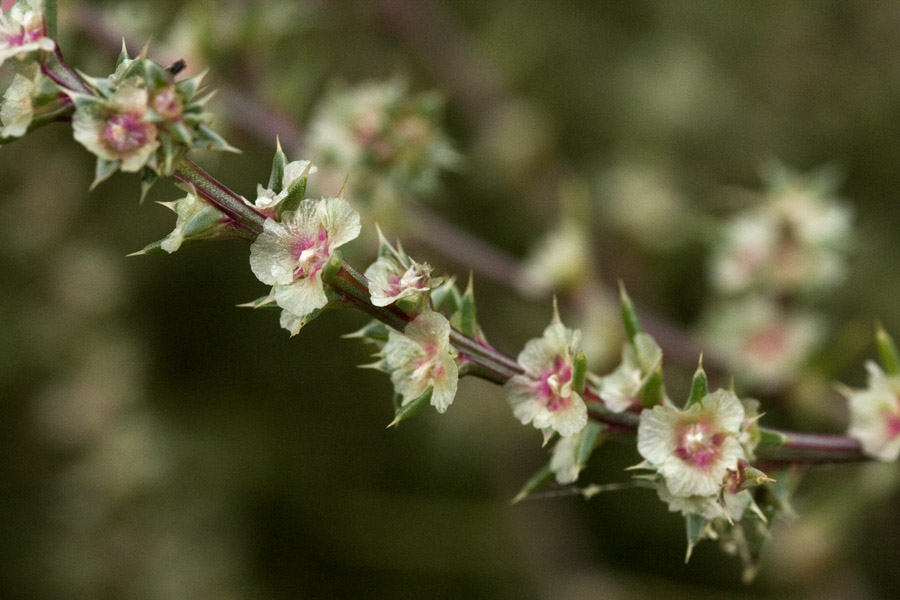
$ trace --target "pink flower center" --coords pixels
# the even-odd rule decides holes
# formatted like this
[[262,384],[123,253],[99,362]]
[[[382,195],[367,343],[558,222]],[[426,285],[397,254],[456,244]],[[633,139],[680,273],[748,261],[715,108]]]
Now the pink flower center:
[[433,342],[426,342],[421,345],[424,352],[424,357],[416,358],[413,362],[414,369],[413,378],[422,381],[426,381],[432,385],[443,377],[445,369],[438,358],[441,349],[439,345]]
[[683,461],[704,470],[714,464],[720,455],[720,447],[725,439],[725,435],[721,433],[712,431],[708,423],[700,422],[687,424],[678,430],[678,443],[674,454]]
[[154,110],[162,117],[168,120],[178,120],[182,115],[182,108],[180,99],[175,91],[172,87],[165,87],[157,92],[153,97],[152,104]]
[[324,228],[320,228],[317,234],[313,236],[301,236],[295,243],[293,250],[293,255],[299,263],[294,272],[294,279],[313,277],[321,270],[330,257],[330,247],[327,232]]
[[746,348],[748,352],[760,358],[775,358],[784,353],[787,345],[786,335],[783,329],[777,326],[773,327],[769,327],[760,331],[751,337],[746,344]]
[[134,113],[114,114],[108,121],[103,133],[103,139],[109,147],[121,154],[129,154],[141,148],[150,141],[150,124],[142,122],[140,116]]
[[900,414],[893,412],[886,415],[886,431],[889,439],[893,439],[900,436]]
[[36,41],[45,36],[45,29],[43,23],[39,22],[36,27],[31,23],[21,26],[21,32],[1,36],[5,46],[12,47],[22,46]]
[[555,412],[565,408],[571,404],[571,394],[572,366],[560,357],[556,357],[553,368],[546,371],[539,379],[537,389],[538,397],[550,412]]

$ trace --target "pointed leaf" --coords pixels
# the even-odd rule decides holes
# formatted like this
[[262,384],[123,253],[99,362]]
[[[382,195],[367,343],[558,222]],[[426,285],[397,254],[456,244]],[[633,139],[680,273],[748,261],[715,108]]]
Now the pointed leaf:
[[642,328],[634,306],[630,298],[625,290],[624,284],[620,281],[620,310],[625,330],[629,341],[633,343],[636,335],[642,332]]
[[520,502],[552,480],[555,476],[548,463],[526,481],[522,488],[512,500],[513,504]]
[[687,408],[696,403],[701,402],[704,397],[709,393],[707,377],[701,363],[698,367],[692,379],[692,383],[689,398],[684,408]]
[[[423,394],[409,402],[398,406],[395,411],[395,417],[388,427],[396,426],[400,422],[414,416],[417,412],[430,403],[434,388],[430,386]],[[395,401],[397,395],[395,393]]]
[[703,539],[706,523],[706,519],[700,515],[694,513],[690,513],[685,516],[686,531],[688,544],[685,559],[685,563],[689,562],[694,546]]
[[878,352],[885,372],[889,375],[900,375],[900,354],[891,336],[880,326],[876,334],[876,343]]

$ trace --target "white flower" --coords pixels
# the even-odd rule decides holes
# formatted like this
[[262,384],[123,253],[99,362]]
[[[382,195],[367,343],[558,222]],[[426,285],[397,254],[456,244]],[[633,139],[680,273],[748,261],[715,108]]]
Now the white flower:
[[684,410],[671,406],[659,406],[641,412],[637,441],[638,451],[646,460],[647,465],[661,475],[670,494],[682,498],[694,496],[716,496],[721,489],[728,470],[736,470],[739,459],[746,459],[745,451],[740,441],[745,412],[740,400],[731,392],[720,390],[707,395],[703,399]]
[[402,396],[404,405],[419,397],[431,386],[432,390],[431,404],[441,413],[445,412],[455,397],[458,379],[457,354],[449,342],[450,324],[444,316],[428,309],[406,326],[402,334],[392,330],[382,352],[386,369],[391,372],[391,378],[396,392]]
[[406,297],[411,297],[429,291],[431,287],[431,267],[427,264],[422,264],[412,261],[409,267],[405,267],[398,261],[391,257],[381,255],[376,261],[366,269],[365,275],[368,280],[368,285],[372,304],[376,306],[386,306]]
[[299,180],[317,172],[317,168],[310,161],[304,160],[290,162],[286,165],[282,177],[281,188],[281,192],[277,193],[258,184],[255,205],[258,209],[266,210],[275,208],[287,197],[292,188]]
[[640,333],[635,336],[634,342],[625,343],[622,353],[622,361],[613,373],[602,378],[599,395],[609,409],[615,412],[621,412],[641,404],[641,400],[637,395],[649,376],[659,367],[662,360],[662,351],[651,336],[644,333]]
[[535,427],[543,430],[552,429],[564,436],[570,436],[581,430],[587,424],[587,408],[581,397],[573,388],[573,363],[581,333],[567,328],[556,319],[544,332],[542,337],[528,341],[516,360],[525,372],[510,379],[504,386],[515,416],[524,424],[532,423]]
[[855,391],[849,395],[850,420],[848,435],[859,440],[866,455],[882,461],[895,461],[900,455],[900,377],[887,375],[875,364],[870,362],[866,365],[869,372],[869,384],[865,390]]
[[361,229],[359,216],[343,198],[324,198],[320,200],[306,199],[301,202],[297,210],[283,214],[281,223],[270,218],[266,220],[263,231],[251,245],[250,263],[252,271],[262,282],[273,286],[273,295],[278,305],[298,317],[303,317],[327,304],[321,270],[338,247],[357,237]]
[[22,58],[33,51],[52,51],[55,47],[54,41],[46,36],[46,30],[43,12],[43,1],[20,0],[6,13],[0,13],[0,66],[8,59],[13,57]]
[[40,67],[36,62],[26,66],[21,73],[16,73],[10,85],[3,95],[3,101],[0,105],[0,137],[19,137],[24,135],[34,116],[34,107],[33,100],[40,92],[40,82],[42,78]]
[[753,501],[751,493],[746,490],[733,494],[726,491],[721,497],[725,504],[724,508],[718,496],[691,496],[683,497],[673,495],[663,481],[658,483],[656,488],[659,498],[668,505],[670,512],[679,512],[683,515],[696,514],[710,520],[720,518],[729,518],[734,521],[740,521],[745,511]]
[[72,121],[75,139],[100,158],[109,161],[120,161],[119,169],[126,172],[140,171],[148,162],[159,145],[156,126],[147,119],[148,95],[141,79],[133,78],[122,83],[107,100],[93,100],[79,97]]

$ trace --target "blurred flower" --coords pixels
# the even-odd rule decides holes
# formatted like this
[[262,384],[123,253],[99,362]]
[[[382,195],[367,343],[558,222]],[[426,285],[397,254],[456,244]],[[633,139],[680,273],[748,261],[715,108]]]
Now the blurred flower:
[[703,337],[714,349],[717,355],[731,366],[739,379],[763,385],[778,386],[791,379],[805,365],[823,337],[825,329],[823,321],[816,313],[801,309],[783,309],[772,299],[756,295],[718,303],[708,310],[703,327]]
[[391,372],[391,379],[398,394],[402,396],[402,405],[407,404],[424,394],[428,388],[432,388],[431,403],[439,413],[445,412],[455,397],[458,379],[457,354],[449,342],[450,325],[444,315],[427,309],[408,325],[401,334],[392,329],[382,351],[384,368]]
[[645,333],[638,333],[635,337],[633,342],[627,342],[624,346],[622,352],[622,361],[613,373],[602,378],[599,393],[601,398],[609,409],[615,412],[621,412],[636,406],[640,407],[642,402],[638,394],[652,373],[660,368],[662,360],[662,351],[652,337]]
[[754,289],[780,293],[800,293],[830,289],[842,282],[847,269],[845,252],[851,231],[851,214],[848,206],[834,197],[832,176],[826,171],[805,177],[795,174],[780,166],[770,167],[769,189],[761,205],[740,213],[725,225],[711,262],[712,284],[726,294]]
[[528,341],[516,360],[525,372],[511,378],[504,386],[515,416],[524,424],[531,423],[537,428],[547,431],[554,430],[562,436],[570,436],[581,430],[587,423],[587,412],[586,405],[577,391],[573,389],[573,364],[580,340],[580,331],[568,329],[559,320],[558,315],[554,315],[554,321],[545,329],[542,337]]
[[369,204],[381,204],[385,210],[378,211],[383,223],[391,216],[386,208],[414,194],[429,194],[437,187],[439,172],[457,162],[457,156],[438,125],[444,105],[436,94],[409,95],[406,85],[397,80],[386,82],[368,82],[353,88],[334,89],[322,102],[315,111],[310,124],[307,154],[315,157],[323,172],[323,179],[334,183],[346,181],[346,195]]
[[859,440],[866,455],[882,461],[895,461],[900,455],[900,377],[887,375],[874,363],[870,362],[866,365],[869,372],[868,386],[865,390],[854,391],[848,395],[850,414],[848,435]]
[[54,41],[46,36],[46,30],[43,11],[43,2],[39,0],[19,0],[6,14],[0,12],[0,66],[9,58],[15,57],[21,59],[33,52],[40,51],[52,51],[55,47]]
[[555,290],[575,288],[592,276],[590,263],[591,251],[584,229],[584,224],[577,224],[566,218],[559,227],[545,235],[533,250],[525,266],[522,290],[530,295],[539,296],[547,294]]
[[264,230],[251,245],[250,263],[252,271],[262,282],[273,286],[274,299],[280,307],[298,317],[303,317],[315,310],[324,307],[328,302],[321,277],[321,270],[338,247],[356,238],[361,230],[359,215],[352,209],[347,201],[341,198],[324,198],[320,200],[304,199],[296,211],[283,214],[281,223],[270,218],[265,221]]
[[685,499],[695,496],[716,497],[725,482],[728,471],[736,469],[739,460],[747,458],[740,440],[745,414],[741,401],[731,392],[719,390],[706,396],[686,409],[659,405],[641,412],[638,433],[637,447],[648,468],[656,471],[663,479],[668,493],[675,497]]

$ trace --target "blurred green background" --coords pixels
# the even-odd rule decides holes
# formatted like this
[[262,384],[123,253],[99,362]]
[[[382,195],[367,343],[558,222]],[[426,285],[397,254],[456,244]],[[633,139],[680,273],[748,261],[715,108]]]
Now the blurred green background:
[[[266,292],[248,270],[248,245],[231,241],[185,248],[172,256],[125,257],[171,230],[172,214],[149,202],[138,205],[138,179],[119,174],[89,193],[94,161],[60,124],[0,149],[0,586],[4,598],[174,598],[894,598],[899,594],[900,518],[895,464],[824,468],[807,473],[795,502],[799,519],[776,523],[761,574],[752,585],[740,584],[740,563],[704,542],[685,566],[683,522],[645,489],[602,494],[590,501],[567,495],[508,505],[522,483],[547,460],[537,431],[517,425],[496,387],[464,379],[452,408],[442,417],[430,410],[392,430],[389,378],[355,366],[370,361],[370,348],[338,337],[364,324],[361,314],[329,312],[290,340],[273,313],[234,308]],[[595,256],[603,281],[624,280],[642,308],[679,328],[695,325],[705,295],[705,246],[676,227],[635,235],[634,193],[668,201],[682,217],[727,215],[736,191],[760,189],[759,167],[773,157],[802,172],[830,163],[845,175],[840,190],[854,207],[857,235],[849,283],[822,303],[835,328],[818,359],[820,374],[861,387],[875,320],[898,336],[900,137],[900,5],[886,2],[556,2],[520,1],[154,2],[60,2],[60,43],[69,63],[95,76],[111,72],[122,35],[133,53],[153,34],[150,55],[163,63],[185,57],[191,74],[208,67],[217,127],[243,155],[196,156],[213,174],[247,197],[267,178],[276,133],[295,159],[312,109],[332,84],[405,77],[413,91],[437,90],[446,98],[446,130],[464,159],[431,200],[431,213],[519,258],[557,219],[560,188],[573,182],[588,189],[595,215]],[[550,298],[526,299],[433,247],[412,243],[406,249],[441,272],[475,273],[481,323],[495,345],[513,355],[550,320]],[[842,431],[843,403],[827,383],[795,387],[798,408],[780,397],[767,422],[782,427]],[[600,450],[582,478],[599,483],[627,480],[622,469],[640,460],[630,443],[613,440]],[[674,399],[683,397],[692,364],[676,364],[667,376]],[[361,267],[374,256],[375,245],[358,244],[347,252]],[[177,199],[179,192],[165,181],[152,190],[150,201]]]

